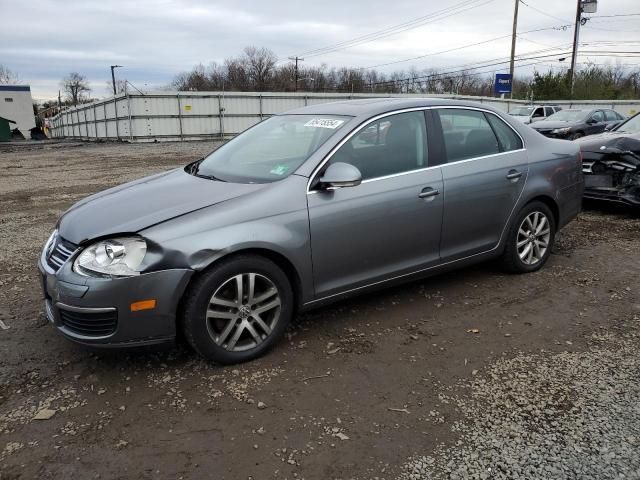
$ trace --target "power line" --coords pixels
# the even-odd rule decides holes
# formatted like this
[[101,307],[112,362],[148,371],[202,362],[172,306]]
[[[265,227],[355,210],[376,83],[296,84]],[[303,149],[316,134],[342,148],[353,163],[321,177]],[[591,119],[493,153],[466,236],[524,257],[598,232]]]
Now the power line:
[[569,21],[568,20],[557,17],[553,15],[547,13],[537,8],[530,5],[523,0],[520,0],[520,4],[521,3],[527,7],[541,14],[559,21],[567,23]]
[[[417,56],[394,61],[364,67],[360,67],[360,69],[368,69],[392,65],[420,59],[460,50],[492,42],[506,38],[511,37],[511,34],[507,34],[502,36],[496,37],[480,42],[475,42],[471,44],[467,44],[449,49],[425,54]],[[548,27],[521,32],[519,35],[537,32],[545,30],[550,30],[561,29],[565,25],[558,27]]]
[[600,15],[589,17],[591,19],[608,18],[619,17],[623,17],[640,16],[640,13],[630,13],[628,14],[624,14],[604,15]]
[[314,49],[308,50],[299,54],[309,57],[322,55],[366,43],[393,35],[422,26],[429,23],[444,19],[463,12],[483,6],[496,0],[465,0],[455,5],[442,9],[427,15],[420,17],[374,32],[330,45]]
[[[474,75],[482,73],[491,73],[489,72],[480,72],[476,73],[468,72],[468,70],[473,70],[501,65],[505,65],[510,63],[510,59],[501,61],[488,60],[484,62],[476,62],[476,66],[479,63],[485,63],[474,67],[462,66],[467,68],[454,67],[456,70],[449,71],[404,78],[371,83],[371,85],[384,85],[394,83],[422,80],[461,73],[468,75]],[[582,51],[579,56],[603,56],[619,58],[640,58],[640,51],[636,52],[616,51]],[[516,62],[531,60],[547,59],[553,57],[557,57],[570,54],[570,50],[551,54],[528,57],[515,58]],[[542,63],[547,60],[542,60],[534,63]],[[520,68],[530,65],[519,65]],[[485,62],[495,62],[493,63],[487,63]]]

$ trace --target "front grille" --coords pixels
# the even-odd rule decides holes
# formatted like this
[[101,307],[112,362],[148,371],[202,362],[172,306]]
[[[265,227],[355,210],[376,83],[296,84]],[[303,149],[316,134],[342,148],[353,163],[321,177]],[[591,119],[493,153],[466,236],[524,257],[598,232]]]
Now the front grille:
[[53,245],[47,246],[46,260],[49,267],[56,272],[60,269],[73,253],[77,249],[76,245],[56,235],[52,241]]
[[99,337],[111,335],[117,329],[117,314],[116,310],[104,312],[75,312],[59,308],[59,316],[61,321],[65,328],[74,333],[90,337]]

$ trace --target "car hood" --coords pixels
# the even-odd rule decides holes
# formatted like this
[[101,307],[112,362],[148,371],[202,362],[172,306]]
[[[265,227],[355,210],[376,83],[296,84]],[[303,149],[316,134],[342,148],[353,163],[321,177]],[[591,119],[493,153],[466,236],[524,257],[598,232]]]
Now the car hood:
[[582,122],[568,121],[549,121],[543,120],[531,124],[531,127],[535,129],[555,129],[559,128],[574,127]]
[[229,183],[196,177],[187,173],[182,169],[176,169],[121,185],[90,196],[71,207],[61,218],[58,225],[60,236],[76,244],[89,240],[114,234],[136,232],[167,220],[264,188],[266,184],[247,184]]
[[639,155],[640,151],[640,134],[618,133],[614,131],[581,138],[576,140],[583,152],[602,152],[606,150],[631,151]]

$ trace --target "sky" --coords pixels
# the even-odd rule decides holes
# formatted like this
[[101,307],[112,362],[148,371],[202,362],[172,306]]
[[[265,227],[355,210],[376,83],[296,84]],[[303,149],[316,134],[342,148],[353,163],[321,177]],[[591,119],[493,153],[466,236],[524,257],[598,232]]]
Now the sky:
[[[225,58],[238,55],[249,45],[269,48],[284,62],[289,56],[300,55],[305,58],[304,65],[316,65],[368,67],[374,65],[381,71],[434,68],[454,70],[456,66],[496,59],[503,60],[510,55],[514,0],[325,0],[321,1],[285,0],[209,0],[0,0],[0,62],[18,75],[21,84],[30,84],[34,99],[42,100],[56,97],[63,77],[75,70],[89,79],[93,97],[109,96],[110,65],[120,64],[117,74],[145,92],[166,88],[177,73],[188,70],[199,63],[223,62]],[[525,0],[519,5],[517,55],[534,56],[535,52],[553,47],[565,47],[536,55],[561,53],[570,50],[577,2],[570,0]],[[613,15],[640,14],[640,0],[598,0],[598,10],[581,30],[581,51],[613,51],[640,52],[640,16],[607,17]],[[304,53],[375,32],[438,12],[442,13],[415,28],[319,56]],[[584,54],[578,58],[579,63],[620,64],[625,68],[638,68],[640,56],[621,58]],[[559,55],[547,58],[519,62],[516,66],[539,61],[538,69],[560,68],[570,62],[570,56]],[[516,67],[516,75],[531,73],[533,66]],[[388,65],[383,64],[423,55],[430,55],[416,60]],[[491,68],[507,72],[507,65]],[[450,53],[432,54],[453,49]],[[564,64],[557,60],[566,57]]]

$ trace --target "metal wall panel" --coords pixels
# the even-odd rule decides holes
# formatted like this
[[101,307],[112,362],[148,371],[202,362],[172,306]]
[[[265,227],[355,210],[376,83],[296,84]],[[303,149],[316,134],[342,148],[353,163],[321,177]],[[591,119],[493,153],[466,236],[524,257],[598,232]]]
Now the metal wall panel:
[[[259,121],[272,115],[307,105],[361,98],[386,98],[392,95],[367,94],[239,92],[169,92],[161,94],[135,95],[123,94],[67,110],[52,118],[51,136],[90,139],[102,138],[135,141],[174,140],[229,136],[239,133]],[[612,108],[626,116],[636,113],[640,108],[640,101],[554,101],[545,103],[570,108]],[[529,104],[524,101],[483,97],[439,95],[428,95],[432,97],[449,98],[476,101],[505,112],[516,106]],[[409,94],[394,97],[422,97],[427,95]]]

